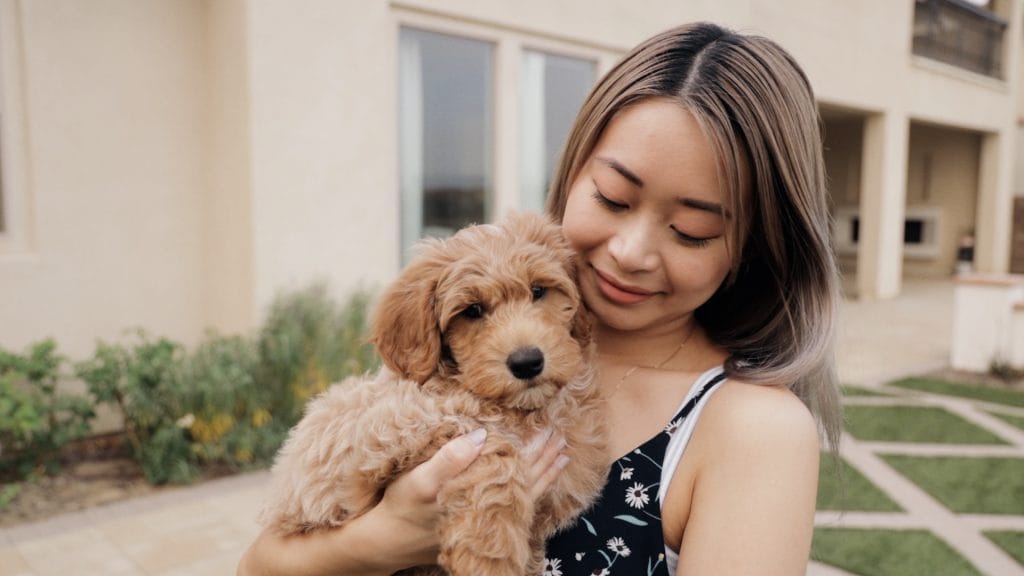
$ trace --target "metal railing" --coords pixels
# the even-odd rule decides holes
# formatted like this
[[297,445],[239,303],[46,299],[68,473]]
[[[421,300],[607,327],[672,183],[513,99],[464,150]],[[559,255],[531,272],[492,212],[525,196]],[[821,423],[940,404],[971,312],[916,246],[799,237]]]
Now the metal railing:
[[913,53],[995,78],[1002,78],[1004,38],[1008,22],[991,12],[962,0],[916,0],[913,33]]

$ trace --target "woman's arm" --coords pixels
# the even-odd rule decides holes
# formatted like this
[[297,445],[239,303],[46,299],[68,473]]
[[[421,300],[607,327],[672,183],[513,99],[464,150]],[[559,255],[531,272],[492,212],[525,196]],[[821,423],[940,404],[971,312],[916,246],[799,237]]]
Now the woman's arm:
[[[483,439],[465,435],[449,442],[429,460],[401,477],[388,487],[381,502],[367,513],[340,528],[301,535],[287,536],[265,528],[241,558],[237,571],[238,576],[336,575],[387,575],[411,566],[436,563],[438,552],[436,525],[440,511],[436,503],[437,495],[444,483],[468,467],[479,453]],[[533,451],[535,458],[531,467],[531,476],[535,481],[532,493],[535,499],[550,485],[561,469],[559,438],[543,436],[534,440],[527,449]]]
[[819,446],[816,422],[803,404],[788,390],[730,381],[713,397],[706,408],[693,440],[700,443],[690,509],[681,544],[678,574],[801,576],[806,572],[813,530],[818,473]]

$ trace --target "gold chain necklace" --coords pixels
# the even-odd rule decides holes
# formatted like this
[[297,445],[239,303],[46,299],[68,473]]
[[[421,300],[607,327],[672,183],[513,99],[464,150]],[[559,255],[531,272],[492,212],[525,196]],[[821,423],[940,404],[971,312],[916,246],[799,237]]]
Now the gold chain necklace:
[[649,366],[633,365],[621,376],[612,392],[608,397],[610,399],[616,395],[624,382],[634,373],[642,367],[652,370],[659,370],[678,355],[687,343],[695,330],[695,321],[678,347],[674,349],[670,355],[654,366]]

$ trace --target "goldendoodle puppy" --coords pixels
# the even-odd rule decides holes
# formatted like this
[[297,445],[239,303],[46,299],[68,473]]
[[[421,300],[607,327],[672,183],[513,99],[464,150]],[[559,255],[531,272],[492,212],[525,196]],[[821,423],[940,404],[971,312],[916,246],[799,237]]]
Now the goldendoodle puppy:
[[[424,241],[421,251],[377,303],[371,335],[386,366],[373,378],[350,378],[312,401],[303,420],[293,429],[273,468],[274,484],[263,522],[291,534],[344,524],[373,507],[396,476],[425,461],[452,437],[483,427],[489,431],[479,458],[439,493],[441,550],[437,566],[417,568],[411,572],[463,576],[518,576],[541,573],[544,540],[587,507],[599,491],[607,473],[598,391],[591,385],[589,321],[575,283],[574,254],[556,226],[542,216],[514,215],[496,225],[470,226],[449,239]],[[565,435],[570,462],[540,501],[532,503],[527,485],[524,443],[547,428]]]

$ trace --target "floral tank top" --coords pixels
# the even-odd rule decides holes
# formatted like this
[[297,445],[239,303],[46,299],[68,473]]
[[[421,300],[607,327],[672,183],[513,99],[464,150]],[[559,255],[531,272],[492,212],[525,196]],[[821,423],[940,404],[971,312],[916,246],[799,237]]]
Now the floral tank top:
[[721,366],[703,373],[695,382],[682,405],[664,430],[612,464],[605,486],[596,503],[579,517],[575,524],[556,534],[547,543],[543,576],[606,576],[614,574],[634,576],[667,576],[674,574],[677,555],[665,546],[661,518],[661,502],[705,402],[725,376]]

